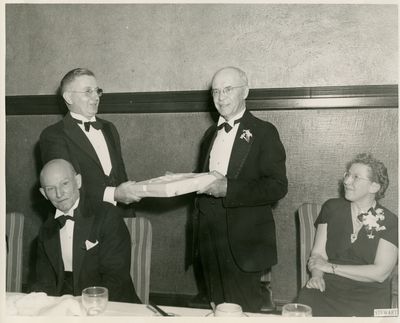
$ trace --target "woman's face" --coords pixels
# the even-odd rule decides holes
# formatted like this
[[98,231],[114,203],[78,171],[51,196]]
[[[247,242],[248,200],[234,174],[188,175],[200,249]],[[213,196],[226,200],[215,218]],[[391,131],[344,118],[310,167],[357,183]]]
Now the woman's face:
[[355,202],[360,202],[368,200],[375,199],[375,195],[379,188],[379,184],[375,183],[370,180],[370,176],[371,170],[369,166],[363,164],[355,163],[350,168],[345,174],[343,182],[344,186],[345,194],[345,198],[350,201]]

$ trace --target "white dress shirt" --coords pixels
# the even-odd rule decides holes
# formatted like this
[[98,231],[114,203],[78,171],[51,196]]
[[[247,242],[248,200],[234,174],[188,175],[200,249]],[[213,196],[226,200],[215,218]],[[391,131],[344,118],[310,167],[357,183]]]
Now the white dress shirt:
[[[73,238],[74,226],[75,222],[67,218],[65,225],[61,228],[59,233],[60,237],[61,250],[64,267],[64,271],[72,271],[73,255]],[[62,215],[70,215],[72,218],[74,215],[74,211],[77,207],[79,203],[79,197],[71,209],[66,212],[63,212],[57,209],[54,218],[56,219]]]
[[[217,171],[223,175],[226,176],[228,168],[233,145],[238,130],[239,124],[234,121],[241,118],[245,112],[245,109],[237,115],[229,120],[229,125],[233,127],[228,133],[223,129],[219,130],[216,137],[212,148],[210,154],[209,171]],[[218,126],[226,121],[224,118],[220,116],[218,122]]]
[[[78,123],[78,125],[86,136],[92,145],[99,159],[105,175],[109,176],[111,172],[112,167],[110,154],[108,148],[105,138],[101,130],[90,126],[89,131],[85,131],[83,122],[91,122],[96,121],[96,117],[93,117],[89,120],[81,115],[70,111],[72,118],[82,121],[82,123]],[[115,205],[116,203],[114,197],[115,187],[106,187],[103,196],[103,201],[111,203]]]

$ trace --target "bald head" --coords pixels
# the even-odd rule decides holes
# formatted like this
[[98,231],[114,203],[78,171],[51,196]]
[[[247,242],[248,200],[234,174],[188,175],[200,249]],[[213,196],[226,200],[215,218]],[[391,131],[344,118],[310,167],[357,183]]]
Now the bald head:
[[243,85],[248,85],[248,80],[247,76],[245,72],[239,68],[232,66],[228,66],[220,69],[214,74],[212,82],[214,82],[214,80],[217,76],[220,77],[225,77],[225,75],[229,75],[228,76],[237,78]]
[[77,174],[72,165],[68,161],[61,159],[55,159],[48,162],[43,168],[40,174],[40,180],[41,186],[40,191],[45,198],[51,201],[54,206],[61,211],[66,212],[71,209],[79,197],[79,190],[81,186],[81,176]]

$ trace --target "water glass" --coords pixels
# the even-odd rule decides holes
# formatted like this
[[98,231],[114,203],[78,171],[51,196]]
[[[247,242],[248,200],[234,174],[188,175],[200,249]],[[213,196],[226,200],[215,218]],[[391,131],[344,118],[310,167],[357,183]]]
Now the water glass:
[[288,303],[290,304],[285,304],[282,308],[282,316],[289,317],[311,317],[312,315],[312,311],[311,307],[303,304],[297,303]]
[[231,303],[220,303],[222,304],[218,304],[215,311],[215,316],[225,316],[236,317],[243,316],[243,312],[241,306],[237,304]]
[[82,304],[85,309],[88,316],[95,316],[100,314],[104,312],[107,306],[108,300],[108,289],[104,287],[94,286],[85,288],[82,292]]

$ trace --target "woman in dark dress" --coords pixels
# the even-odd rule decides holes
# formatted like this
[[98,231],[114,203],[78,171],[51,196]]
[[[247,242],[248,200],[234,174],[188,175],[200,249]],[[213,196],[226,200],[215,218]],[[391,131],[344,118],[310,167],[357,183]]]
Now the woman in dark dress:
[[315,241],[308,264],[311,276],[305,287],[300,291],[298,302],[312,306],[313,316],[374,316],[374,310],[390,308],[390,275],[397,262],[398,252],[398,217],[376,201],[383,197],[389,182],[386,168],[383,163],[375,159],[369,154],[360,154],[348,164],[343,180],[345,198],[331,199],[325,202],[315,223],[316,229]]

